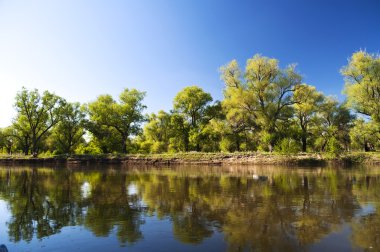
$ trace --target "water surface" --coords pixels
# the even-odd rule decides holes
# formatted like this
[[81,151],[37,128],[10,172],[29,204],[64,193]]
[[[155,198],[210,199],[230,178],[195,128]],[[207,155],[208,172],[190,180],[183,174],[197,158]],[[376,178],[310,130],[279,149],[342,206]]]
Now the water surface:
[[22,167],[0,168],[0,244],[5,244],[9,251],[137,251],[351,251],[380,250],[380,167],[333,168],[235,167],[182,167],[173,168],[102,167],[92,168],[28,168]]

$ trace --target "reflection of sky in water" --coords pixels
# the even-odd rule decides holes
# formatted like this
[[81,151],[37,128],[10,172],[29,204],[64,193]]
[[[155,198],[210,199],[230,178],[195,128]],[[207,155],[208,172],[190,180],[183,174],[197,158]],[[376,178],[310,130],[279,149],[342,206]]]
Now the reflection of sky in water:
[[131,183],[128,187],[127,189],[128,193],[128,195],[137,195],[138,191],[138,190],[137,186],[133,183]]
[[10,218],[11,217],[10,212],[8,209],[8,204],[4,201],[0,199],[0,244],[6,244],[7,242],[6,238],[8,237],[7,231],[7,227],[6,223]]
[[355,214],[355,217],[360,217],[372,214],[376,212],[376,209],[374,205],[372,204],[374,203],[368,203],[366,204],[362,204],[360,209],[357,210]]
[[81,194],[82,198],[86,199],[87,198],[91,195],[91,186],[87,181],[83,183],[81,187]]

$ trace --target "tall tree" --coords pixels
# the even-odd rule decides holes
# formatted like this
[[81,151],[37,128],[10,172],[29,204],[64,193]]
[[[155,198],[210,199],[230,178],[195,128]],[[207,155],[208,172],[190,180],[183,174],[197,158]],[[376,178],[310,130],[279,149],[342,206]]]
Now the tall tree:
[[284,69],[280,69],[277,60],[261,56],[256,54],[253,58],[247,60],[246,69],[243,77],[235,59],[225,66],[221,68],[222,76],[221,76],[225,83],[225,103],[229,103],[229,108],[236,108],[249,114],[254,118],[252,127],[253,126],[261,130],[267,136],[269,150],[272,151],[276,140],[276,136],[279,122],[287,120],[292,117],[292,105],[296,102],[291,98],[295,87],[301,83],[302,78],[295,70],[295,66],[291,65]]
[[224,125],[221,130],[224,136],[221,143],[222,150],[235,151],[240,151],[242,143],[245,141],[246,135],[258,129],[256,122],[254,113],[249,113],[245,104],[241,102],[241,99],[244,95],[244,85],[242,85],[242,73],[236,60],[232,60],[229,64],[221,67],[221,78],[225,83],[224,96],[225,98],[222,102],[222,106],[226,121],[219,125]]
[[61,114],[61,119],[59,123],[54,127],[52,137],[54,143],[59,152],[68,154],[72,154],[74,151],[76,145],[82,140],[85,133],[83,126],[85,115],[84,111],[80,107],[80,103],[68,103],[63,106]]
[[[319,136],[317,140],[317,144],[319,151],[324,151],[328,150],[327,147],[343,149],[347,149],[350,142],[349,133],[352,126],[352,123],[355,118],[355,116],[351,114],[350,110],[347,108],[345,103],[341,104],[333,97],[326,97],[318,112],[318,117],[315,119],[317,128],[315,134]],[[335,144],[335,147],[332,147],[333,143]]]
[[144,127],[143,133],[144,138],[143,142],[144,148],[148,148],[147,152],[155,153],[168,152],[169,142],[170,139],[173,135],[173,128],[171,122],[172,115],[162,110],[160,110],[157,114],[153,113],[148,117],[148,122]]
[[197,86],[189,86],[180,91],[175,97],[173,102],[174,104],[174,111],[182,116],[189,122],[190,126],[190,134],[189,136],[193,141],[196,150],[200,151],[201,147],[197,135],[201,133],[202,127],[207,124],[207,122],[213,118],[213,112],[215,112],[214,107],[208,104],[213,100],[210,94],[205,92],[203,89]]
[[341,71],[345,78],[346,79],[345,92],[348,98],[348,104],[358,112],[371,117],[376,122],[380,123],[380,55],[370,54],[364,51],[360,51],[353,54],[348,63]]
[[295,116],[301,129],[302,135],[301,133],[302,149],[304,153],[307,149],[307,143],[308,137],[310,133],[309,129],[310,125],[313,121],[312,119],[318,111],[323,101],[323,95],[317,91],[315,87],[304,84],[300,84],[294,92],[294,99],[297,103],[296,102],[294,106],[295,110]]
[[[30,139],[31,152],[34,156],[38,156],[41,140],[47,134],[50,129],[58,123],[61,117],[61,111],[65,101],[60,97],[52,93],[45,91],[41,97],[37,89],[30,91],[24,88],[19,92],[17,93],[15,107],[17,111],[17,115],[13,123],[14,127],[21,133],[21,138],[26,139]],[[27,154],[29,150],[25,149],[25,154]]]
[[362,150],[366,152],[374,150],[377,144],[380,143],[380,132],[379,125],[378,125],[372,121],[367,122],[362,119],[358,119],[354,121],[354,125],[352,129],[350,131],[350,136],[353,142],[352,144],[353,148],[354,148]]
[[123,153],[128,153],[127,142],[130,136],[138,134],[141,130],[140,125],[146,119],[142,112],[146,107],[142,102],[145,96],[145,92],[141,92],[135,89],[130,89],[126,88],[119,96],[119,102],[117,102],[109,95],[100,95],[97,100],[88,105],[88,109],[91,121],[99,126],[105,126],[113,129],[119,134]]
[[212,98],[210,94],[203,91],[203,89],[197,86],[190,86],[186,87],[177,94],[174,99],[174,108],[176,112],[183,115],[187,118],[193,128],[197,127],[202,119],[206,116],[207,106],[212,100]]
[[0,138],[1,145],[5,148],[7,153],[11,156],[16,147],[17,142],[19,141],[17,137],[16,138],[16,133],[13,127],[11,126],[1,129],[0,134],[1,137]]

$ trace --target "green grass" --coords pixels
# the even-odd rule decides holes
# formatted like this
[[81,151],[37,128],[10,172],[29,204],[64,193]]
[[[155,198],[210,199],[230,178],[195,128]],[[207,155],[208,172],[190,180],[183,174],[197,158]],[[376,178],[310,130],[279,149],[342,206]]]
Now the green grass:
[[[174,153],[152,154],[110,154],[88,155],[40,155],[37,159],[50,160],[103,160],[114,159],[151,160],[163,161],[186,162],[235,162],[242,163],[285,164],[321,164],[327,162],[338,162],[350,164],[363,163],[380,163],[380,152],[347,152],[337,155],[333,155],[326,153],[309,153],[287,154],[263,152],[245,152],[223,153],[185,152],[187,153]],[[18,154],[16,155],[7,155],[1,154],[0,159],[35,159],[35,158]]]

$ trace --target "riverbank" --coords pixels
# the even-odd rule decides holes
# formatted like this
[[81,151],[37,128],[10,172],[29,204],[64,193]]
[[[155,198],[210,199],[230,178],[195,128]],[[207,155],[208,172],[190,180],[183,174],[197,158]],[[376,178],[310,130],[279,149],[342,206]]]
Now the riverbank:
[[245,164],[250,165],[315,165],[340,164],[344,165],[351,164],[380,164],[380,152],[366,153],[357,152],[353,153],[345,153],[338,156],[333,156],[323,153],[302,153],[289,155],[274,153],[262,153],[258,152],[240,153],[206,153],[190,152],[188,153],[160,154],[130,154],[126,155],[118,154],[90,155],[60,155],[56,156],[35,158],[24,156],[0,156],[0,164],[6,165],[33,164],[67,164],[71,165],[110,164],[152,165],[204,164],[213,165]]

